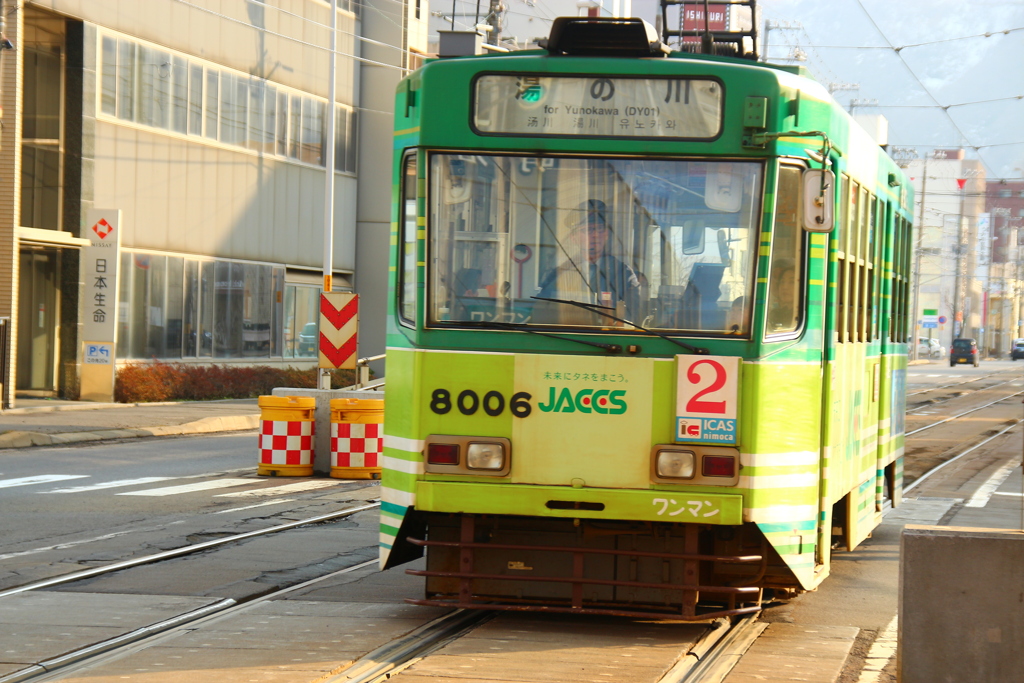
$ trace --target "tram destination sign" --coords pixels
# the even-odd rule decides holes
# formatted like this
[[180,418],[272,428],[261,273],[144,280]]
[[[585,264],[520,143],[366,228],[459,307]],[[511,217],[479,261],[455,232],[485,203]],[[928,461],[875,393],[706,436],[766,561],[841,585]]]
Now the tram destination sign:
[[480,132],[486,134],[515,134],[537,136],[659,137],[685,139],[710,139],[719,136],[722,124],[722,85],[713,79],[550,76],[514,74],[484,74],[475,81],[473,126]]

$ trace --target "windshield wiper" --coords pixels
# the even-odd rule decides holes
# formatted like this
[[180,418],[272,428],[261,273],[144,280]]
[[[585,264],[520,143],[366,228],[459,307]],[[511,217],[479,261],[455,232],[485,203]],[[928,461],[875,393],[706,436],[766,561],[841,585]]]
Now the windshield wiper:
[[709,351],[705,348],[697,347],[644,327],[633,322],[616,316],[607,312],[608,307],[583,302],[535,296],[531,296],[532,300],[533,299],[571,305],[593,312],[619,322],[625,323],[639,330],[666,340],[697,355],[708,355]]
[[612,354],[618,354],[622,352],[622,346],[608,343],[590,341],[547,333],[531,329],[522,324],[493,321],[465,321],[470,325],[492,329],[521,331],[554,339],[571,341],[582,344],[603,349]]

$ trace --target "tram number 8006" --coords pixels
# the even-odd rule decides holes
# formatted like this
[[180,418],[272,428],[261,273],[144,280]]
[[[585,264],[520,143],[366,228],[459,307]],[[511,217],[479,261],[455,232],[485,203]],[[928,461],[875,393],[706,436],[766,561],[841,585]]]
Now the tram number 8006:
[[[461,414],[468,416],[474,415],[481,407],[487,415],[494,417],[501,415],[505,411],[506,403],[505,395],[497,391],[487,391],[482,398],[475,391],[467,389],[459,393],[454,401],[454,405]],[[516,392],[508,401],[508,409],[514,417],[524,418],[530,415],[533,407],[530,403],[532,396],[529,392]],[[453,402],[451,392],[446,389],[435,389],[431,395],[430,410],[436,414],[441,415],[447,414],[452,410]]]

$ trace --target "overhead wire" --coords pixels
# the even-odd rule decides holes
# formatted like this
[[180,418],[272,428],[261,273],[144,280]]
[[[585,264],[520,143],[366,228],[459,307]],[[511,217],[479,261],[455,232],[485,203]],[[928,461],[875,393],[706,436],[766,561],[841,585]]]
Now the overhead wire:
[[[890,46],[903,65],[928,97],[942,110],[944,115],[963,141],[969,142],[970,140],[946,109],[942,107],[934,95],[903,57],[902,50],[897,50],[888,37],[880,27],[864,5],[862,0],[854,0],[865,16],[885,42]],[[990,172],[994,167],[981,155],[980,147],[972,144],[967,144],[977,153],[979,158]]]
[[[196,4],[187,0],[173,0],[178,3],[219,18],[270,35],[325,52],[330,52],[330,48],[303,40],[299,38],[267,29]],[[371,65],[394,69],[405,72],[406,68],[373,60],[335,50],[337,55]],[[339,29],[339,32],[382,47],[388,47],[399,51],[406,55],[417,54],[406,49],[359,36]],[[306,20],[318,25],[325,26],[319,22],[306,18]]]

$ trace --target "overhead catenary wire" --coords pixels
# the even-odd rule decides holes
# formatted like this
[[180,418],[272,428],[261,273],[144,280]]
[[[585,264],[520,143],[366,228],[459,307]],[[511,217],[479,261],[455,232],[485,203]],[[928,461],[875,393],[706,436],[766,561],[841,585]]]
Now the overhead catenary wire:
[[[878,24],[864,5],[862,0],[854,0],[865,16],[885,42],[890,46],[904,67],[917,83],[925,94],[938,106],[954,129],[960,136],[962,140],[969,141],[970,139],[963,131],[947,110],[942,107],[934,95],[903,57],[902,50],[896,50],[891,41]],[[969,143],[970,148],[975,150],[983,164],[990,170],[994,168],[983,156],[978,146]]]
[[[219,18],[258,31],[318,50],[330,52],[329,48],[294,37],[254,25],[250,23],[195,4],[186,0],[173,0],[178,3]],[[404,73],[408,71],[406,67],[372,60],[353,54],[344,53],[336,50],[336,54],[341,57],[351,59],[365,64],[398,70]],[[381,46],[389,47],[399,51],[406,55],[418,54],[398,46],[392,46],[376,41],[371,41]]]

